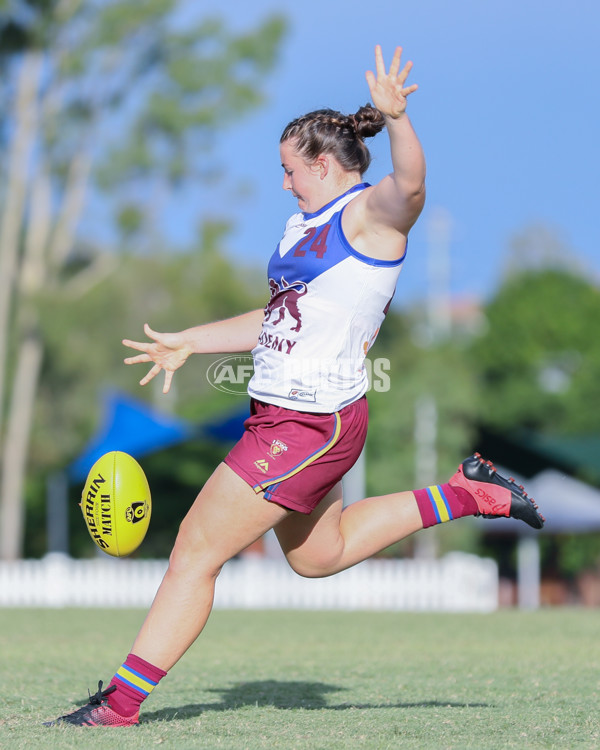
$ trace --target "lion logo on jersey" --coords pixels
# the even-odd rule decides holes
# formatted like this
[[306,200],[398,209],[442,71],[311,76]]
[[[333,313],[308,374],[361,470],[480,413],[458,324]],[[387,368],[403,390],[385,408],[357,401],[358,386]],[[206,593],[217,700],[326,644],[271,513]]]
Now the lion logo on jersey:
[[283,276],[280,283],[271,278],[269,280],[269,285],[271,296],[269,301],[265,309],[265,315],[264,320],[267,321],[278,311],[278,318],[272,322],[274,326],[280,323],[285,319],[287,313],[297,325],[291,326],[290,330],[298,332],[301,328],[301,315],[298,306],[298,299],[308,292],[307,284],[301,281],[287,282]]

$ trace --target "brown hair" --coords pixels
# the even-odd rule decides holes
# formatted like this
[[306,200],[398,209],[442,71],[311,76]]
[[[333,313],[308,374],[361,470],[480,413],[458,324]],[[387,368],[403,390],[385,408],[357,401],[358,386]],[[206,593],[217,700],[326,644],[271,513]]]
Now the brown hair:
[[370,104],[366,104],[353,115],[344,115],[340,112],[330,109],[316,110],[294,120],[287,125],[280,138],[280,143],[293,139],[297,153],[311,164],[321,154],[329,154],[335,157],[342,167],[348,171],[359,171],[362,176],[370,166],[371,156],[363,140],[375,135],[383,129],[385,123],[383,114]]

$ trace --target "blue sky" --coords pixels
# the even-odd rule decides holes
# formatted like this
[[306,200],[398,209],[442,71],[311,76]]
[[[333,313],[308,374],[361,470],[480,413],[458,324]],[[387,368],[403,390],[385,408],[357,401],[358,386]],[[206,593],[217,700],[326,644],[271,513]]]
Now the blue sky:
[[[398,43],[415,65],[410,79],[421,87],[409,100],[409,113],[423,144],[428,162],[428,203],[411,235],[408,256],[396,297],[407,303],[426,294],[428,286],[427,260],[433,218],[440,210],[450,217],[450,288],[453,296],[486,297],[496,290],[510,238],[532,224],[543,224],[572,249],[592,277],[600,280],[600,239],[597,178],[600,166],[599,126],[600,102],[600,3],[596,0],[421,0],[412,2],[373,0],[361,7],[346,0],[307,0],[292,2],[230,0],[218,10],[236,28],[253,25],[275,10],[288,16],[290,28],[277,69],[269,78],[267,106],[220,136],[221,157],[234,177],[252,182],[252,193],[236,202],[234,213],[238,227],[230,239],[231,255],[265,266],[289,215],[296,210],[295,200],[281,190],[282,174],[278,151],[279,133],[290,119],[324,105],[352,113],[370,97],[363,73],[373,67],[373,45],[381,43],[387,61]],[[374,162],[366,178],[373,183],[390,169],[385,133],[370,141]],[[200,214],[214,210],[208,195],[199,194],[194,210]]]

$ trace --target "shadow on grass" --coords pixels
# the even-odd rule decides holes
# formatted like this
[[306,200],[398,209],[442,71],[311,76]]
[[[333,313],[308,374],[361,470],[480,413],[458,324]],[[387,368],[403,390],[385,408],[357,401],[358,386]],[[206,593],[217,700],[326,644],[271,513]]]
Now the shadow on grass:
[[329,710],[338,711],[355,709],[418,708],[464,708],[489,707],[487,703],[469,703],[437,700],[389,703],[354,703],[350,702],[331,705],[327,703],[327,694],[341,692],[348,689],[339,686],[316,682],[264,680],[237,684],[229,688],[208,690],[221,695],[221,701],[212,703],[190,704],[178,707],[169,707],[153,712],[143,713],[142,722],[193,718],[210,711],[227,711],[249,706],[261,707],[270,706],[280,709]]

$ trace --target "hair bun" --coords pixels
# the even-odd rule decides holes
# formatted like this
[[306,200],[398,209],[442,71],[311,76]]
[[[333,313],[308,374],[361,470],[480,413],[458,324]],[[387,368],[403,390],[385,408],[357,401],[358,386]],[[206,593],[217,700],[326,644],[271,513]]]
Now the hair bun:
[[381,131],[385,125],[385,120],[383,114],[371,104],[367,103],[358,110],[354,115],[350,115],[348,119],[351,121],[358,136],[361,139],[372,137]]

